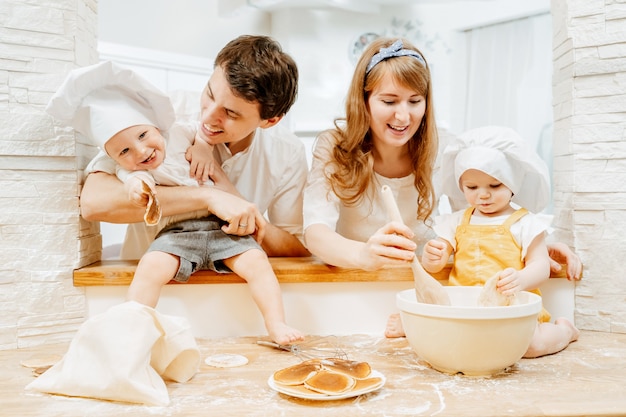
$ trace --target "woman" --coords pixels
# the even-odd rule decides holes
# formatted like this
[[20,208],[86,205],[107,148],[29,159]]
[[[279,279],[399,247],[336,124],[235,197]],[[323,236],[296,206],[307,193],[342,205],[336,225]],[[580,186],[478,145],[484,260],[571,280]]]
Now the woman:
[[[313,155],[313,161],[304,195],[304,240],[310,252],[325,262],[336,266],[374,270],[387,265],[408,263],[434,235],[430,225],[430,217],[435,215],[439,194],[434,185],[439,183],[437,157],[440,148],[435,121],[430,73],[427,62],[419,50],[403,39],[379,38],[370,44],[363,53],[356,67],[346,100],[346,118],[335,120],[335,128],[321,133],[317,139]],[[558,262],[567,262],[569,279],[580,277],[581,267],[578,257],[562,244],[556,244],[549,248],[553,269],[560,269]],[[398,204],[404,224],[388,221],[380,191],[385,184],[391,188]],[[402,336],[403,332],[395,315],[391,317],[386,336]],[[454,210],[462,208],[457,203],[451,202]]]

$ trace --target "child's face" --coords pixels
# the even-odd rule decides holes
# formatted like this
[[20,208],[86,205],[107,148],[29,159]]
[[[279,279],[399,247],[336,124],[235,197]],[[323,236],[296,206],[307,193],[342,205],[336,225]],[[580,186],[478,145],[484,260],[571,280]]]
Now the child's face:
[[368,99],[368,103],[370,114],[370,127],[373,141],[379,145],[398,147],[406,145],[418,129],[426,110],[426,99],[420,94],[396,83],[391,75],[385,75],[379,84],[374,89]]
[[123,130],[114,135],[105,145],[105,150],[109,156],[113,159],[123,168],[130,171],[145,170],[155,169],[162,163],[165,157],[165,141],[160,132],[156,127],[149,125],[136,125]]
[[233,144],[245,140],[251,139],[257,127],[265,127],[266,121],[261,119],[259,104],[255,102],[250,102],[234,95],[221,67],[216,67],[202,94],[201,101],[201,123],[199,135],[202,139],[212,145],[223,143]]
[[460,186],[468,203],[482,214],[488,216],[495,216],[504,214],[511,209],[510,202],[513,194],[510,189],[495,178],[479,170],[470,169],[464,172],[460,178]]

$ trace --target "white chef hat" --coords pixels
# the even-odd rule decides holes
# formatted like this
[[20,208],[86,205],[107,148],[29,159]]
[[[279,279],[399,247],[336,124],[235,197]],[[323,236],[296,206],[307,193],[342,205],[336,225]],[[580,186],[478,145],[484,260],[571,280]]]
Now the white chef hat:
[[152,125],[164,131],[170,128],[175,119],[174,109],[168,96],[132,70],[123,68],[109,61],[90,66],[79,68],[70,72],[63,83],[52,97],[46,109],[49,114],[63,121],[85,136],[95,145],[104,150],[104,144],[115,134],[129,127],[137,125]]
[[550,182],[549,173],[546,163],[531,149],[523,138],[510,128],[494,126],[488,126],[467,131],[459,136],[445,148],[442,159],[443,193],[456,200],[464,198],[459,181],[462,174],[469,169],[479,170],[499,180],[513,192],[513,202],[533,212],[538,212],[544,209],[549,202],[550,194]]

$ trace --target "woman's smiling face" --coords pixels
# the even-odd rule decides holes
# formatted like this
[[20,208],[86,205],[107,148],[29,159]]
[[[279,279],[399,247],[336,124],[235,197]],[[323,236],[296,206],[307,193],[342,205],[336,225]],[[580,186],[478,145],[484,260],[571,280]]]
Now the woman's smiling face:
[[426,110],[426,101],[424,96],[412,90],[397,83],[391,75],[385,75],[373,90],[368,99],[368,106],[370,114],[370,128],[372,139],[376,145],[399,147],[406,145],[418,129]]
[[163,161],[165,157],[165,141],[159,130],[155,127],[150,125],[136,125],[123,130],[117,133],[105,143],[105,150],[109,156],[113,159],[123,168],[130,171],[145,170],[149,170],[157,168]]

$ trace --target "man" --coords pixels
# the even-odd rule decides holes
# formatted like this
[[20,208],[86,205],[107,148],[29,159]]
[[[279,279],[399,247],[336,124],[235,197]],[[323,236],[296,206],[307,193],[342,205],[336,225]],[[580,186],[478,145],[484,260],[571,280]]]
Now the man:
[[[214,148],[215,165],[210,177],[216,187],[198,187],[176,186],[157,187],[157,194],[163,210],[163,216],[182,215],[199,210],[207,210],[228,222],[224,232],[240,236],[255,233],[268,256],[309,256],[301,242],[302,226],[302,193],[308,170],[303,144],[292,134],[277,125],[294,102],[297,94],[298,71],[294,60],[282,51],[280,45],[267,36],[241,36],[230,42],[219,52],[215,60],[214,71],[202,93],[198,137]],[[81,195],[81,214],[86,220],[130,224],[122,252],[123,259],[135,259],[140,258],[155,235],[143,225],[144,208],[130,204],[122,183],[115,176],[114,163],[101,152],[90,164]],[[194,172],[196,178],[207,179],[207,172]],[[262,216],[266,212],[269,222]]]

